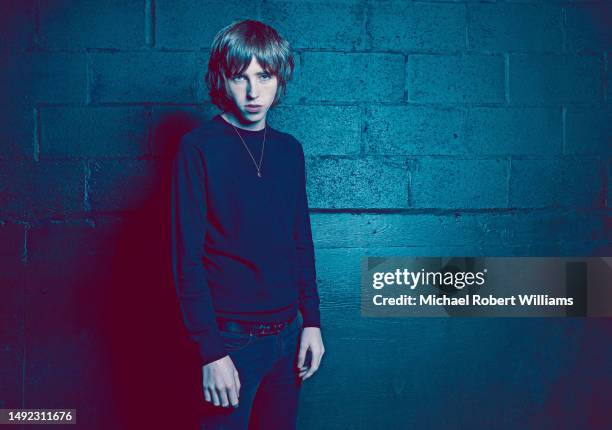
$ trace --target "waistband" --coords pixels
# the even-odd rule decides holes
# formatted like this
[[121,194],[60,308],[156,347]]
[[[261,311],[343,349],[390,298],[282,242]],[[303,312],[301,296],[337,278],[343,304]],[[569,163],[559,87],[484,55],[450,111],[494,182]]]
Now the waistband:
[[262,310],[254,312],[253,311],[247,312],[230,312],[225,310],[215,309],[215,317],[231,320],[254,323],[275,323],[288,321],[298,313],[298,303],[294,302],[286,306],[278,308]]
[[216,318],[218,329],[224,331],[239,333],[250,334],[258,336],[263,336],[277,334],[293,322],[297,315],[297,313],[288,320],[276,323],[268,323],[252,322],[233,320],[220,317]]

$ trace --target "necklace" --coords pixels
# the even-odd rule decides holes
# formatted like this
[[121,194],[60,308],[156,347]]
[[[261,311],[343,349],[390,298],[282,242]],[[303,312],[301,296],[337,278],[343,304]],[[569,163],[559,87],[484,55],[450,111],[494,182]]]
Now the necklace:
[[242,137],[235,126],[234,125],[230,123],[235,130],[243,144],[245,148],[249,154],[252,160],[255,165],[257,171],[257,175],[260,179],[262,177],[261,172],[261,165],[262,163],[265,146],[265,145],[267,126],[264,129],[264,135],[263,139],[262,148],[259,164],[258,165],[256,161],[252,154]]

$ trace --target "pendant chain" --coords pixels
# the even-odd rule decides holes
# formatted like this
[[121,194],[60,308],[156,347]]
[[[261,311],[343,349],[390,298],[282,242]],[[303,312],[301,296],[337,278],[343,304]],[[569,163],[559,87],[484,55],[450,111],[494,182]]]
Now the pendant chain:
[[232,126],[235,130],[243,144],[245,148],[249,154],[252,160],[255,165],[257,171],[257,175],[260,179],[261,177],[261,165],[262,163],[265,146],[265,145],[267,126],[264,129],[264,135],[262,145],[262,149],[259,163],[258,165],[256,161],[244,140],[238,131],[236,127],[232,124],[231,123]]

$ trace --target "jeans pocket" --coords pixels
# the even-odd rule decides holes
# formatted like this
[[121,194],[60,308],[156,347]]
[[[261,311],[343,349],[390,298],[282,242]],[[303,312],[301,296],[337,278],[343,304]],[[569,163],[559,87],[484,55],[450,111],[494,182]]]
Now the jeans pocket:
[[238,333],[226,331],[220,331],[219,333],[222,340],[225,348],[229,351],[236,351],[241,350],[245,348],[250,345],[253,340],[254,335],[247,333]]

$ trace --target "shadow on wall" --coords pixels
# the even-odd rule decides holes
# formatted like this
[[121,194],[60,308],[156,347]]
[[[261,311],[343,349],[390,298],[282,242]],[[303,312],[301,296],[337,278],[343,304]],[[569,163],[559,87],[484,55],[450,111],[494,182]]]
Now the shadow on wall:
[[[108,260],[94,262],[91,277],[93,284],[86,287],[93,295],[82,298],[81,303],[92,303],[92,314],[79,304],[84,321],[91,317],[104,353],[100,355],[107,358],[109,398],[100,402],[100,410],[92,413],[101,420],[100,428],[128,429],[141,428],[170,428],[181,429],[196,428],[198,406],[201,402],[201,373],[195,346],[186,336],[171,276],[169,245],[170,233],[169,195],[171,166],[170,162],[160,164],[160,170],[155,173],[153,191],[143,205],[117,222],[113,220],[102,221],[96,228],[108,244]],[[160,118],[155,128],[156,137],[171,161],[182,135],[198,125],[199,121],[192,116],[179,112],[172,112]],[[110,405],[116,409],[111,413],[107,410]],[[96,387],[82,387],[86,390],[96,390]]]

